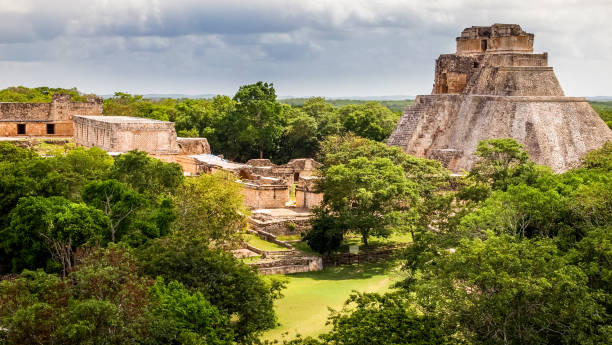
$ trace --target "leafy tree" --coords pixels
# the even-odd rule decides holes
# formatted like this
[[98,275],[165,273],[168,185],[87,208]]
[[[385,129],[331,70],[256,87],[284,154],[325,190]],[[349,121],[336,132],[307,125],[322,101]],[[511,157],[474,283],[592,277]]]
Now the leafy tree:
[[517,239],[508,235],[497,236],[489,232],[486,240],[464,240],[454,253],[448,252],[442,258],[430,263],[423,279],[412,286],[425,310],[429,310],[442,320],[444,327],[455,332],[457,336],[476,344],[579,343],[590,337],[603,312],[588,288],[586,275],[577,267],[569,264],[550,239],[540,240]]
[[[122,225],[130,222],[137,212],[145,203],[144,197],[132,190],[128,186],[110,178],[109,180],[92,182],[86,186],[83,192],[83,200],[88,204],[102,210],[109,220],[110,242],[116,242],[121,236],[116,239],[116,234],[122,229]],[[127,227],[123,226],[123,230]]]
[[198,177],[184,180],[177,193],[175,199],[178,217],[176,223],[176,227],[178,231],[191,233],[196,236],[207,240],[217,247],[233,247],[240,239],[239,233],[246,229],[249,211],[244,204],[240,186],[234,182],[235,177],[232,173],[218,172],[211,174],[203,174]]
[[362,157],[355,159],[349,160],[348,164],[341,164],[330,167],[324,172],[324,177],[319,185],[320,190],[324,193],[323,208],[328,210],[330,215],[336,218],[343,231],[354,231],[361,234],[364,244],[368,244],[368,236],[388,236],[396,225],[403,209],[417,198],[417,193],[402,169],[387,158],[376,158],[372,160]]
[[344,130],[352,132],[359,136],[378,141],[382,141],[388,138],[397,123],[399,116],[377,102],[368,102],[363,105],[348,105],[339,109],[339,114]]
[[343,229],[336,217],[327,213],[322,209],[315,209],[315,214],[312,221],[312,229],[307,232],[304,238],[310,248],[322,254],[330,254],[339,249],[343,240]]
[[26,149],[16,146],[9,142],[0,142],[0,162],[9,162],[13,163],[34,158],[38,155],[31,149]]
[[386,158],[392,161],[394,164],[402,167],[407,177],[412,181],[417,182],[414,186],[418,188],[419,193],[422,197],[427,198],[431,197],[436,190],[447,185],[449,176],[448,170],[444,169],[438,161],[425,159],[412,156],[405,154],[399,147],[391,147],[385,144],[368,139],[357,137],[351,134],[343,136],[332,136],[327,138],[321,145],[320,153],[318,158],[323,164],[322,171],[324,172],[330,167],[340,164],[346,164],[352,159],[365,157],[371,160],[375,158]]
[[287,127],[285,127],[279,151],[279,157],[275,157],[278,162],[285,162],[294,158],[313,157],[318,148],[317,127],[317,121],[312,117],[299,110],[292,110],[289,108],[285,113],[292,113],[287,122]]
[[534,164],[529,159],[528,153],[523,149],[523,145],[518,143],[513,139],[506,138],[502,139],[491,139],[479,142],[475,154],[478,158],[468,176],[473,177],[490,185],[494,189],[498,189],[505,190],[509,184],[517,184],[532,177],[534,170]]
[[505,233],[525,237],[532,237],[536,236],[547,237],[554,236],[567,216],[567,199],[552,190],[542,190],[522,184],[514,186],[509,186],[506,191],[496,191],[485,201],[481,207],[462,219],[461,226],[470,233],[483,235],[486,230],[494,230],[497,234]]
[[612,171],[612,142],[606,142],[600,149],[589,152],[583,159],[583,167],[587,169],[601,169],[607,171]]
[[234,339],[238,342],[246,342],[254,340],[262,331],[276,326],[276,317],[274,313],[273,301],[280,296],[279,291],[283,288],[283,284],[277,280],[265,281],[259,277],[255,271],[245,264],[236,259],[229,253],[211,249],[207,241],[196,237],[186,236],[182,233],[177,233],[167,238],[153,240],[147,248],[141,249],[138,255],[145,273],[154,276],[160,276],[169,281],[179,281],[192,292],[199,292],[225,315],[235,320],[231,324],[234,334]]
[[246,121],[247,127],[244,129],[248,136],[254,137],[254,143],[259,152],[259,158],[263,158],[265,153],[269,153],[274,152],[276,142],[281,137],[284,120],[282,112],[282,107],[276,100],[276,95],[273,84],[264,83],[260,81],[254,84],[241,86],[233,98],[237,102],[236,109],[236,113]]
[[104,231],[108,226],[108,218],[100,211],[84,204],[73,203],[61,197],[27,197],[21,199],[9,216],[11,224],[1,232],[2,240],[1,244],[6,253],[12,257],[12,265],[13,271],[18,271],[24,268],[43,268],[50,257],[57,261],[61,265],[64,276],[70,271],[74,262],[74,253],[80,246],[93,243],[101,238]]
[[228,326],[228,317],[223,315],[199,293],[191,293],[177,282],[164,283],[161,279],[155,280],[139,276],[139,269],[133,257],[123,249],[115,247],[104,250],[97,249],[80,256],[77,265],[66,279],[39,271],[24,271],[17,279],[0,281],[0,325],[6,336],[3,343],[10,344],[162,344],[232,344],[232,333]]
[[162,278],[158,277],[156,284],[151,289],[151,296],[153,307],[151,311],[156,317],[153,325],[154,335],[158,342],[165,344],[233,344],[233,332],[229,325],[229,318],[221,313],[199,292],[190,293],[181,283],[174,281],[165,284]]
[[75,88],[68,89],[62,88],[52,88],[44,86],[43,87],[29,88],[22,86],[18,86],[14,87],[9,87],[0,91],[0,102],[23,102],[46,103],[51,102],[53,94],[58,93],[71,95],[71,100],[75,102],[82,102],[87,101],[87,96],[96,96],[94,95],[83,95]]
[[130,186],[139,193],[151,196],[154,200],[160,194],[164,194],[169,195],[174,193],[176,189],[184,179],[182,169],[177,163],[165,163],[160,160],[149,157],[146,152],[134,150],[116,157],[113,167],[109,173],[109,177],[117,180]]

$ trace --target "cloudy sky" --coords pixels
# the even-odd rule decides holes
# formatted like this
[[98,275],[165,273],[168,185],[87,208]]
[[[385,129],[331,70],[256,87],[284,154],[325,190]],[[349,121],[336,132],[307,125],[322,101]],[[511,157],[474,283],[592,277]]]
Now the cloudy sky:
[[455,39],[464,27],[497,23],[518,23],[527,31],[535,34],[535,52],[549,51],[549,59],[567,95],[578,96],[612,95],[612,0],[419,0],[218,0],[214,1],[200,0],[0,0],[0,89],[12,85],[76,87],[83,91],[104,94],[120,91],[135,93],[233,94],[239,86],[260,80],[273,82],[279,95],[366,96],[428,94],[431,90],[435,57],[455,50]]

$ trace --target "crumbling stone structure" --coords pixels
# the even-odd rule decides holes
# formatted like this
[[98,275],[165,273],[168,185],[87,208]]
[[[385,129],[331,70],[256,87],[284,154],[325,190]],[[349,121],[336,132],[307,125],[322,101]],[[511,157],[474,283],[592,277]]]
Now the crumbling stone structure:
[[291,186],[298,183],[300,177],[304,177],[313,176],[315,172],[322,164],[310,158],[291,159],[288,163],[281,165],[274,164],[268,159],[250,159],[246,164],[250,166],[252,174],[270,177],[275,177],[284,180],[287,185]]
[[298,184],[296,187],[296,208],[312,209],[319,206],[323,200],[323,193],[317,192],[316,187],[317,176],[304,176],[300,178]]
[[53,94],[51,103],[26,103],[0,102],[0,136],[6,137],[21,136],[44,136],[71,137],[73,134],[73,116],[77,114],[84,115],[102,115],[102,99],[97,97],[89,98],[87,102],[72,102],[69,94]]
[[538,164],[547,165],[557,172],[563,172],[577,165],[584,154],[603,145],[607,141],[612,140],[612,132],[605,124],[584,98],[565,96],[552,68],[548,66],[548,53],[533,54],[534,35],[523,31],[518,24],[495,24],[487,27],[473,27],[465,29],[457,39],[457,52],[453,54],[442,54],[436,61],[433,94],[417,96],[413,105],[405,109],[395,129],[388,140],[388,144],[401,147],[408,154],[440,160],[446,167],[456,172],[471,169],[475,159],[474,152],[479,141],[494,138],[513,138],[524,145],[530,156]]
[[96,146],[110,153],[123,153],[133,150],[145,151],[152,156],[167,161],[174,162],[179,152],[176,134],[173,122],[161,121],[152,119],[123,116],[90,116],[74,115],[74,141],[76,145],[88,147]]
[[242,187],[242,192],[244,196],[245,204],[249,207],[253,209],[281,208],[286,207],[289,200],[289,188],[283,180],[273,177],[255,176],[254,179],[238,180]]

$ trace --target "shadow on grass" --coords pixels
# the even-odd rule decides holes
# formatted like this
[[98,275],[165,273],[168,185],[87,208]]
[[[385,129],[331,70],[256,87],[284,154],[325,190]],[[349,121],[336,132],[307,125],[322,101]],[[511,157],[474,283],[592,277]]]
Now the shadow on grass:
[[307,272],[291,274],[289,275],[294,279],[304,278],[316,280],[339,280],[362,279],[367,279],[376,276],[386,275],[398,267],[398,261],[390,259],[383,262],[373,263],[368,263],[357,265],[326,266],[322,271]]

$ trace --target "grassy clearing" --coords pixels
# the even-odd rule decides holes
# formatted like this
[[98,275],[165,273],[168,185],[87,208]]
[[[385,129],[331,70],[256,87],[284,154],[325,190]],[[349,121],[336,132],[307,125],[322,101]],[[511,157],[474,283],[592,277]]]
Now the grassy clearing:
[[402,278],[396,262],[385,262],[387,263],[368,264],[352,266],[326,267],[323,271],[294,274],[276,277],[285,277],[288,281],[287,287],[283,292],[284,297],[275,303],[276,311],[279,318],[280,326],[267,332],[262,336],[262,340],[271,340],[283,338],[292,339],[297,334],[304,336],[315,336],[329,329],[325,325],[329,312],[328,307],[339,309],[353,290],[361,292],[384,292],[395,282]]
[[299,240],[303,237],[299,234],[295,234],[293,235],[280,235],[276,237],[278,240],[285,241],[295,240]]
[[243,238],[245,242],[252,246],[265,251],[285,251],[289,249],[274,243],[266,241],[261,239],[257,236],[253,234],[244,234]]

